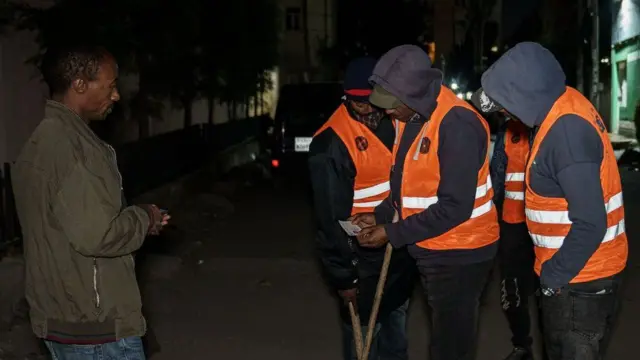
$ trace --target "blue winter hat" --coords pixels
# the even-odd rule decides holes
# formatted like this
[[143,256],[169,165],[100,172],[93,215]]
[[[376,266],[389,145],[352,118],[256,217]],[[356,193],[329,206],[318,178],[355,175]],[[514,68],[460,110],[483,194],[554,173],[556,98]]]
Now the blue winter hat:
[[377,62],[376,58],[368,57],[361,57],[353,60],[347,66],[343,83],[345,95],[348,100],[352,100],[360,102],[369,102],[369,96],[372,91],[372,86],[368,79],[372,74]]

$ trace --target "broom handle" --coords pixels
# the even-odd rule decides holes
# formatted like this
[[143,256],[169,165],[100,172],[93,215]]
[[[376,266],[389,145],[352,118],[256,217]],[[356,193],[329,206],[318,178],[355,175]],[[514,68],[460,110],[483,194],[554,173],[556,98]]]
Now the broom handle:
[[367,360],[371,346],[373,334],[376,322],[377,316],[383,293],[384,288],[386,281],[391,257],[393,249],[392,245],[389,242],[386,247],[383,263],[377,287],[373,305],[369,320],[365,345],[361,360]]
[[348,305],[351,319],[351,320],[354,337],[357,359],[358,360],[362,360],[363,342],[362,330],[359,316],[356,312],[353,303],[350,301]]

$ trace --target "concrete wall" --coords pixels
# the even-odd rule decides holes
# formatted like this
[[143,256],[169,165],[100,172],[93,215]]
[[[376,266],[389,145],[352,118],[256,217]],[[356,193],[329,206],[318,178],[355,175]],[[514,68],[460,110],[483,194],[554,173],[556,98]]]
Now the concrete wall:
[[[0,163],[15,161],[24,143],[43,117],[44,102],[48,94],[46,85],[41,82],[39,73],[35,67],[24,63],[27,59],[37,53],[38,49],[33,33],[24,32],[10,32],[0,37]],[[183,128],[184,123],[184,113],[182,109],[174,108],[167,101],[161,119],[153,120],[150,125],[151,136]],[[135,120],[130,118],[125,110],[125,120],[117,123],[115,131],[119,142],[130,142],[138,139],[138,125]],[[122,75],[119,84],[123,104],[136,93],[138,78],[134,75]],[[196,100],[193,106],[193,124],[208,123],[208,106],[206,100]],[[216,102],[214,117],[214,123],[219,124],[229,121],[227,105]],[[271,112],[277,98],[275,89],[264,93],[265,104],[264,109],[265,113]],[[238,105],[238,116],[243,117],[245,113],[243,105]],[[273,74],[273,81],[277,87],[277,70]],[[255,116],[254,108],[251,103],[249,114]]]
[[[162,112],[161,118],[152,120],[150,124],[150,135],[152,136],[181,129],[184,127],[184,110],[171,104],[167,101]],[[121,101],[126,104],[129,99],[136,94],[138,86],[138,78],[136,74],[121,76],[118,85],[122,99]],[[134,119],[131,119],[127,112],[127,120],[118,125],[118,138],[122,142],[128,142],[138,140],[138,125]],[[208,103],[206,99],[198,99],[194,101],[192,109],[192,125],[208,123]],[[214,124],[221,124],[229,121],[228,105],[224,103],[220,103],[216,99],[213,119]],[[263,108],[264,113],[270,113],[274,103],[276,90],[272,89],[265,92],[263,96],[265,104]],[[237,109],[237,116],[240,118],[244,117],[245,111],[245,104],[238,104]],[[262,114],[256,114],[253,99],[249,105],[249,116],[252,117]],[[277,69],[272,72],[272,80],[277,87]]]

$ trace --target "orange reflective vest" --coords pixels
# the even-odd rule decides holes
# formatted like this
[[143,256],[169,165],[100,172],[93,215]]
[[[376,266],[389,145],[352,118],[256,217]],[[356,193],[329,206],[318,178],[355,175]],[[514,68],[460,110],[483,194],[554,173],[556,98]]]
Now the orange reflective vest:
[[[487,150],[490,143],[490,134],[488,125],[472,106],[456,97],[452,91],[443,86],[437,99],[437,106],[430,118],[423,126],[420,135],[415,139],[408,152],[404,164],[401,188],[401,218],[405,219],[410,216],[424,211],[430,206],[438,202],[437,192],[440,181],[440,167],[438,153],[440,125],[445,116],[454,106],[466,108],[474,112],[486,131]],[[421,241],[417,245],[424,248],[435,250],[474,249],[488,245],[496,241],[499,236],[499,228],[497,220],[497,212],[492,200],[493,194],[489,169],[489,159],[488,154],[478,174],[474,208],[470,218],[451,230],[439,236]],[[404,130],[405,123],[397,123],[398,139]],[[397,153],[398,144],[394,144],[394,160]]]
[[392,161],[391,152],[373,132],[365,125],[351,118],[345,105],[341,105],[324,125],[315,133],[314,137],[328,128],[332,128],[347,148],[356,170],[352,211],[352,215],[359,213],[370,212],[385,199],[389,196],[390,188],[389,179]]
[[502,217],[503,221],[513,224],[522,223],[526,222],[524,201],[525,195],[525,170],[527,158],[529,151],[529,132],[526,126],[522,122],[514,120],[510,120],[506,122],[507,127],[504,140],[505,151],[507,158],[507,165],[505,177],[505,192],[502,210]]
[[541,144],[551,128],[560,117],[567,114],[574,114],[588,121],[599,133],[604,149],[603,159],[600,168],[600,179],[604,197],[604,204],[607,214],[607,230],[599,247],[578,275],[570,283],[577,283],[590,281],[614,275],[623,270],[627,263],[628,249],[626,234],[621,182],[617,163],[607,131],[598,113],[589,101],[575,89],[567,87],[566,91],[556,102],[542,123],[534,140],[526,171],[526,222],[535,246],[536,261],[535,270],[539,276],[543,263],[551,258],[561,246],[573,223],[569,218],[567,201],[563,198],[548,198],[535,193],[530,184],[530,169]]

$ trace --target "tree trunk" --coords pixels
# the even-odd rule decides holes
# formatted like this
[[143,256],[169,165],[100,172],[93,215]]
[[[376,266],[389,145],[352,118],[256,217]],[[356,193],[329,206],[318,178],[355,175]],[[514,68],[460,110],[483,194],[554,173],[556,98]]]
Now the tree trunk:
[[259,93],[256,93],[255,97],[254,95],[254,116],[257,117],[260,115],[258,111],[259,109]]
[[143,139],[149,137],[150,135],[149,119],[148,115],[144,114],[141,114],[137,119],[138,125],[138,129],[139,139]]
[[191,99],[187,97],[186,97],[182,100],[184,112],[184,129],[189,128],[192,124],[192,108],[193,104]]
[[214,122],[215,104],[215,98],[211,96],[210,95],[207,99],[208,111],[207,119],[207,123],[206,140],[208,145],[211,146],[213,142],[213,126]]
[[264,88],[263,86],[262,90],[259,95],[260,99],[260,111],[261,115],[264,114]]
[[585,25],[584,20],[584,11],[583,0],[578,0],[578,11],[579,31],[579,35],[578,40],[580,45],[577,53],[576,70],[576,86],[577,90],[584,94],[584,46],[582,41],[583,37],[583,30]]
[[248,119],[250,116],[250,98],[248,97],[246,97],[245,100],[244,113],[245,111],[245,119]]
[[131,110],[133,117],[138,123],[138,140],[148,138],[151,134],[151,130],[149,127],[149,106],[149,96],[145,90],[147,88],[143,82],[144,77],[140,73],[140,85],[136,99]]
[[211,96],[207,97],[208,111],[207,122],[209,126],[213,126],[214,122],[215,104],[215,98]]
[[309,37],[308,18],[308,0],[302,0],[302,14],[303,22],[302,26],[303,32],[304,50],[305,54],[305,72],[309,73],[311,65],[311,54]]

